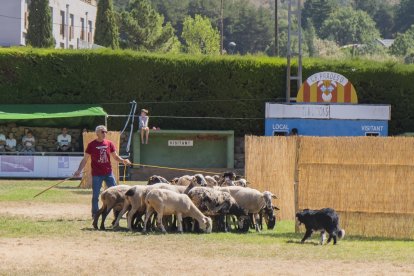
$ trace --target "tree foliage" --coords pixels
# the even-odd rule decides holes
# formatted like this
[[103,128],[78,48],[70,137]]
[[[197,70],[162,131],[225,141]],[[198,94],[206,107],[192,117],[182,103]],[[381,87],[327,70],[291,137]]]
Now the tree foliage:
[[[339,0],[306,0],[303,10],[302,15],[302,26],[306,28],[308,22],[312,22],[316,30],[320,31],[324,22],[334,11],[338,10],[339,6]],[[309,18],[312,21],[308,21]]]
[[169,52],[178,52],[180,48],[180,43],[174,32],[175,31],[170,22],[164,24],[164,17],[156,12],[148,0],[132,0],[129,4],[127,10],[123,11],[121,15],[121,44],[123,48],[152,51]]
[[119,46],[119,32],[118,27],[116,23],[114,9],[112,0],[99,0],[98,2],[97,11],[95,33],[95,38],[94,40],[96,44],[107,47],[111,47],[113,49],[117,49]]
[[366,12],[359,10],[357,11],[349,7],[349,8],[340,9],[331,14],[324,22],[321,31],[321,37],[325,39],[329,39],[333,40],[340,45],[355,44],[367,44],[371,43],[380,36],[379,32],[376,28],[375,23]]
[[26,37],[26,43],[34,47],[45,48],[49,48],[55,46],[55,41],[53,37],[52,28],[52,20],[49,5],[49,0],[32,0],[29,5],[28,9],[29,11],[28,22],[29,24]]
[[194,18],[187,16],[184,20],[183,26],[182,37],[185,42],[185,52],[192,54],[205,54],[212,55],[220,53],[220,35],[217,29],[213,28],[209,19],[205,17],[196,14]]
[[400,56],[405,56],[413,51],[414,51],[414,25],[412,25],[410,29],[408,29],[405,33],[399,34],[397,36],[392,46],[391,46],[390,50],[393,55]]
[[414,1],[412,0],[401,0],[400,4],[397,9],[396,14],[395,30],[401,33],[402,33],[409,29],[414,23]]

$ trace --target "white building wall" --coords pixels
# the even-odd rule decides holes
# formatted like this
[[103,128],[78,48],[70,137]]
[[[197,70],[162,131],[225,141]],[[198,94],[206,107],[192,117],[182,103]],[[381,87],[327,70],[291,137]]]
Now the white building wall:
[[[94,38],[95,27],[97,7],[95,1],[91,1],[91,3],[86,3],[89,1],[77,0],[49,0],[53,15],[52,14],[53,22],[53,34],[56,41],[56,48],[88,48],[92,46]],[[62,19],[61,12],[64,12],[64,23]],[[81,18],[84,22],[83,29],[82,27]],[[92,28],[89,27],[89,21],[91,22]],[[73,24],[70,16],[73,15]]]
[[24,8],[23,8],[25,0],[0,0],[0,46],[5,46],[24,45],[23,36],[24,14]]
[[[49,0],[49,4],[52,12],[52,29],[56,44],[56,48],[89,48],[93,45],[95,29],[96,15],[97,9],[96,4],[96,0]],[[28,9],[27,0],[0,0],[0,46],[6,46],[25,45],[25,37],[26,33],[25,24],[25,19]],[[61,12],[64,12],[64,21],[62,22]],[[81,19],[85,21],[82,29]],[[70,16],[73,15],[73,24]]]

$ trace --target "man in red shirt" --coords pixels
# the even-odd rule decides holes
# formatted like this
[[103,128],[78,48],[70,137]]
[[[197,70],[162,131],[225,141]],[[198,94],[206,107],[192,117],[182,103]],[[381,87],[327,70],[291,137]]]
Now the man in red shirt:
[[99,209],[98,203],[100,191],[102,186],[102,181],[106,182],[107,187],[116,186],[116,181],[113,175],[110,159],[112,156],[116,161],[121,162],[125,165],[129,165],[132,163],[127,159],[123,159],[117,154],[116,149],[113,143],[105,138],[107,131],[106,127],[102,125],[96,127],[96,131],[97,139],[89,143],[85,152],[84,157],[81,162],[78,169],[73,176],[77,177],[80,175],[89,158],[91,158],[92,176],[92,189],[93,193],[92,200],[92,217],[94,218]]

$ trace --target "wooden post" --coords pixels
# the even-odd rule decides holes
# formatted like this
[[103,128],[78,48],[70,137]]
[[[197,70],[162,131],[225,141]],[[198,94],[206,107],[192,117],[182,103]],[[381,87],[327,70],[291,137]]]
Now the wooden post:
[[[297,137],[293,137],[296,139],[295,158],[294,180],[294,194],[295,210],[295,214],[297,213],[299,209],[298,202],[299,194],[298,196],[299,188],[299,163],[300,155],[301,139],[299,136],[295,136]],[[295,232],[298,233],[299,231],[299,227],[297,223],[296,222],[296,216],[295,218]]]

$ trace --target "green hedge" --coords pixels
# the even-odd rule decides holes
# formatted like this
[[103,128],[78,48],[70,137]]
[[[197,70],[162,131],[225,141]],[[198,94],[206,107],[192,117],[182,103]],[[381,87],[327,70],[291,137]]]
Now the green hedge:
[[[0,50],[0,84],[1,102],[6,104],[49,103],[114,103],[102,105],[111,114],[128,114],[129,105],[115,104],[138,100],[140,108],[147,107],[153,115],[243,117],[252,117],[263,118],[266,99],[284,98],[285,91],[285,60],[265,57],[197,57],[185,55],[169,55],[147,54],[125,51],[110,51],[40,50],[12,48]],[[414,66],[358,60],[350,61],[331,61],[315,59],[307,59],[304,63],[304,79],[315,72],[331,70],[345,75],[356,87],[360,103],[383,104],[392,104],[392,121],[390,125],[390,134],[414,131]],[[264,120],[160,119],[152,118],[151,123],[166,129],[234,129],[237,134],[264,134]],[[112,128],[120,128],[124,119],[111,119],[109,123]],[[198,101],[210,100],[206,102],[180,103],[170,103],[174,101]],[[257,99],[248,101],[237,101],[237,99]],[[235,101],[215,101],[230,99]]]

